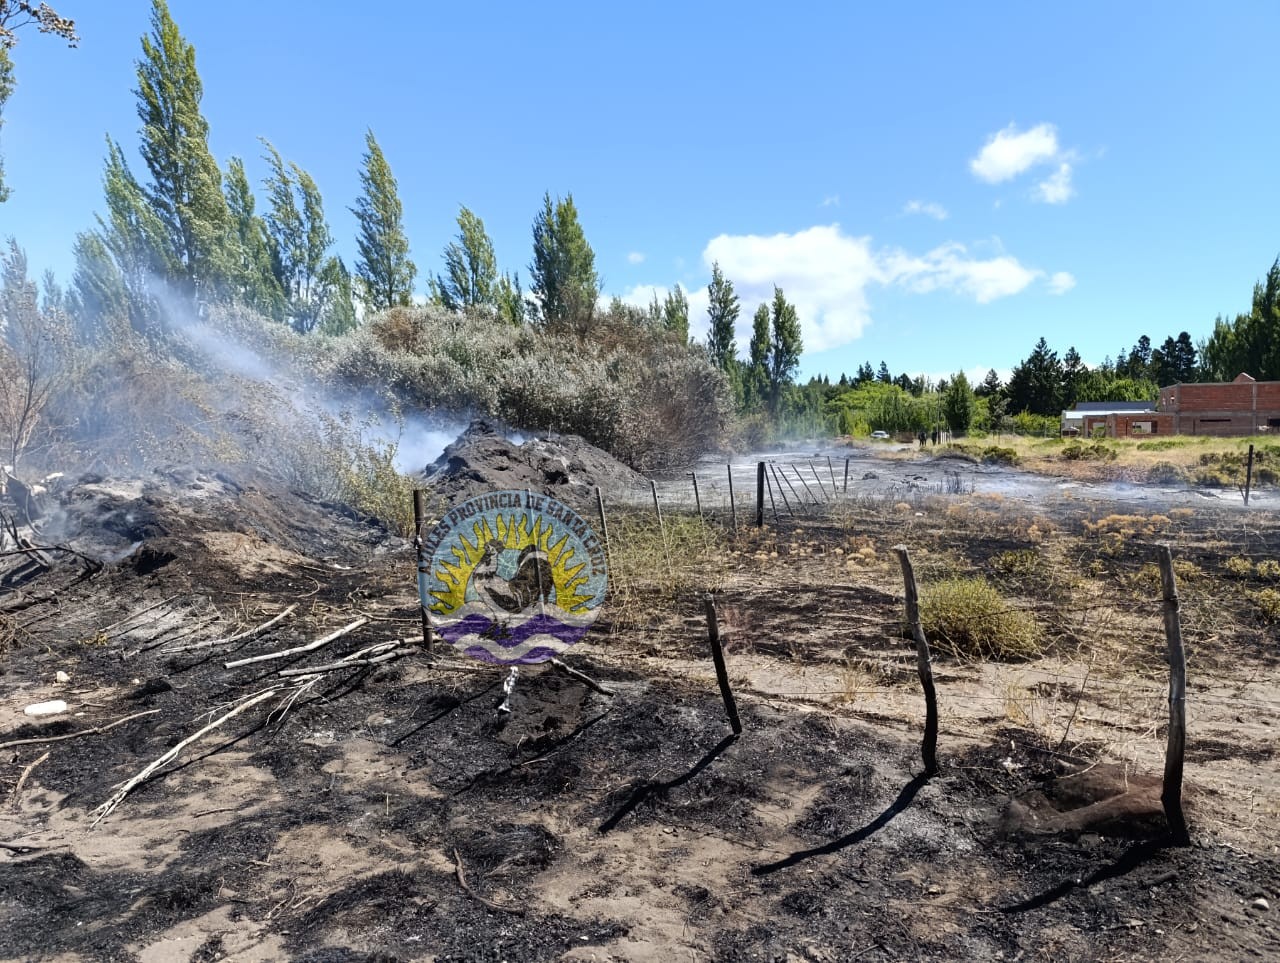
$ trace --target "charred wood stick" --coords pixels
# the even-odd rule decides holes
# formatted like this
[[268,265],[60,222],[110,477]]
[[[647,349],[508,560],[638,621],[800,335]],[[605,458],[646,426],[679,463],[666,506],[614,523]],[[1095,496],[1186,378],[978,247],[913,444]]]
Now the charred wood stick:
[[583,684],[597,693],[608,696],[612,696],[613,692],[580,671],[571,667],[559,659],[553,658],[548,661],[557,670]]
[[305,645],[224,663],[224,668],[231,669],[260,662],[276,660],[316,650],[350,633],[368,622],[367,618],[362,617],[343,627],[323,637]]
[[920,611],[918,589],[909,553],[905,545],[894,546],[904,576],[906,616],[916,647],[918,672],[926,700],[926,720],[921,752],[927,776],[939,772],[936,751],[938,728],[938,714],[937,699],[930,660],[929,647],[922,626]]
[[20,794],[22,789],[33,770],[49,758],[51,750],[47,750],[44,754],[24,768],[14,788],[11,798],[11,805],[15,807],[18,805]]
[[460,886],[464,892],[483,905],[495,911],[524,916],[526,911],[524,907],[518,906],[510,906],[495,902],[482,896],[471,887],[466,879],[464,866],[457,848],[453,851],[456,867],[456,876]]
[[723,648],[720,638],[717,614],[713,597],[709,594],[704,597],[704,609],[706,618],[709,643],[713,659],[713,665],[733,734],[740,735],[743,730],[727,671]]
[[333,671],[339,671],[347,668],[372,666],[395,660],[411,654],[411,649],[395,649],[378,655],[365,658],[353,658],[306,668],[283,669],[277,672],[278,676],[287,678],[323,674]]
[[64,741],[94,734],[102,733],[136,719],[156,714],[162,710],[154,709],[140,712],[130,715],[109,724],[60,735],[43,737],[33,737],[8,741],[0,744],[0,749],[5,749],[17,746],[41,744]]
[[114,629],[129,622],[138,617],[148,613],[179,598],[179,595],[174,595],[134,612],[112,624],[100,630],[104,635]]
[[281,691],[279,687],[272,687],[244,700],[229,711],[179,743],[156,759],[139,773],[123,783],[111,797],[94,811],[94,819],[90,828],[94,828],[104,819],[113,812],[132,790],[144,782],[157,771],[178,757],[184,749],[224,724],[231,719],[268,699],[278,696]]
[[255,627],[231,636],[220,639],[210,640],[205,640],[171,648],[165,650],[166,654],[232,644],[249,639],[264,633],[291,615],[298,608],[296,603],[290,605],[268,621]]

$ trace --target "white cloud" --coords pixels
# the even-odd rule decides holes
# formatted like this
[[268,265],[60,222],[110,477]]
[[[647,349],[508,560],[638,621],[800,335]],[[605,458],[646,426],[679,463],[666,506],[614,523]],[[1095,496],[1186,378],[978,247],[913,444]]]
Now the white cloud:
[[820,205],[822,207],[839,207],[841,202],[840,195],[838,194],[825,196]]
[[718,261],[726,277],[732,280],[743,305],[737,332],[740,344],[749,343],[752,315],[759,304],[772,299],[775,283],[796,307],[801,321],[805,351],[817,351],[842,345],[858,338],[870,320],[866,291],[868,285],[881,280],[881,269],[871,249],[870,238],[845,236],[835,224],[828,226],[816,226],[793,234],[757,235],[721,235],[710,240],[702,255],[707,268]]
[[1055,172],[1043,181],[1038,184],[1033,196],[1037,199],[1050,204],[1063,204],[1074,195],[1074,191],[1071,180],[1073,171],[1071,162],[1063,161]]
[[916,293],[928,293],[941,290],[967,295],[982,304],[1019,293],[1044,274],[1041,270],[1026,267],[1012,256],[1004,255],[983,259],[971,257],[963,244],[952,242],[940,246],[920,257],[912,257],[898,251],[885,259],[890,279]]
[[[873,249],[871,238],[846,235],[837,224],[815,226],[798,232],[769,235],[720,235],[709,241],[701,255],[708,272],[715,261],[733,283],[742,305],[736,335],[740,347],[749,343],[752,316],[759,305],[772,299],[775,284],[798,309],[806,353],[834,348],[858,339],[872,321],[869,298],[873,286],[895,286],[914,293],[946,292],[984,304],[1020,293],[1048,273],[1025,265],[996,246],[988,257],[973,253],[960,243],[950,242],[918,256],[898,249]],[[705,286],[686,291],[690,304],[690,331],[695,338],[704,338],[707,328],[707,294]],[[656,295],[662,302],[670,288],[647,284],[634,286],[621,295],[623,301],[646,309]],[[1071,276],[1062,271],[1048,280],[1051,291]]]
[[1056,128],[1051,124],[1043,123],[1020,134],[1013,123],[991,136],[981,151],[970,163],[971,172],[983,181],[995,184],[1011,179],[1039,164],[1053,161],[1059,154]]
[[1056,295],[1062,295],[1066,293],[1076,286],[1077,282],[1075,277],[1068,272],[1060,271],[1051,275],[1048,280],[1048,286],[1051,294]]
[[948,219],[948,211],[942,205],[935,202],[929,202],[918,200],[911,200],[903,207],[903,213],[908,215],[919,214],[925,215],[940,221]]
[[636,265],[645,262],[646,256],[643,252],[634,251],[627,254],[627,260],[629,264]]

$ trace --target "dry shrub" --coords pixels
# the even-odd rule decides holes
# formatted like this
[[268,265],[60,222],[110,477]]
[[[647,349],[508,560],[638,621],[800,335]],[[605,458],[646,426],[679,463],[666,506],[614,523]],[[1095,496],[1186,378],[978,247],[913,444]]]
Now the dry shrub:
[[1030,616],[1010,605],[997,589],[981,578],[956,578],[944,580],[930,587],[922,597],[921,618],[927,637],[942,649],[954,655],[999,660],[1024,660],[1038,656],[1042,650],[1042,632]]
[[1033,549],[1021,549],[1002,552],[992,559],[992,565],[995,570],[1003,575],[1018,579],[1029,579],[1037,577],[1042,574],[1044,567],[1043,559],[1038,552]]
[[1187,521],[1195,515],[1195,510],[1187,507],[1178,507],[1170,510],[1168,514],[1171,519],[1180,522]]
[[1275,580],[1280,579],[1280,562],[1273,559],[1266,559],[1256,563],[1256,573],[1259,578],[1270,580]]
[[1253,574],[1254,570],[1253,563],[1247,558],[1240,556],[1232,556],[1225,561],[1224,568],[1232,575],[1238,578],[1248,578]]
[[1270,623],[1280,621],[1280,592],[1275,589],[1268,588],[1249,593],[1249,598],[1258,609],[1263,618]]
[[1083,524],[1086,530],[1092,534],[1101,535],[1109,532],[1128,537],[1138,534],[1147,535],[1154,535],[1168,528],[1173,522],[1169,516],[1161,514],[1154,514],[1149,517],[1140,515],[1111,514],[1095,522],[1085,520]]

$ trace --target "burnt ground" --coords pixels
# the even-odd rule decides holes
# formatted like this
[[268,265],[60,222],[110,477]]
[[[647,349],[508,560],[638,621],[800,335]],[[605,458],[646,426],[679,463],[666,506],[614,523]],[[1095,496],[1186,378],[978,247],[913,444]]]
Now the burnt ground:
[[[901,596],[879,575],[806,554],[805,541],[748,537],[724,543],[736,575],[717,574],[745,734],[732,739],[705,654],[696,594],[650,598],[651,615],[607,614],[568,660],[614,690],[608,698],[546,667],[523,671],[508,714],[497,712],[505,671],[414,647],[400,660],[331,672],[291,703],[275,697],[216,728],[130,794],[95,828],[94,812],[121,783],[249,695],[286,684],[278,669],[323,663],[418,630],[411,550],[367,517],[258,485],[198,472],[160,475],[136,484],[89,481],[61,492],[59,504],[81,506],[80,549],[118,539],[117,560],[96,569],[63,552],[53,568],[0,590],[0,958],[44,960],[537,960],[1268,959],[1278,955],[1274,729],[1231,736],[1230,716],[1266,714],[1239,704],[1193,731],[1187,765],[1192,847],[1166,846],[1153,756],[1101,745],[1093,719],[1126,698],[1102,691],[1081,711],[1072,739],[1009,710],[943,717],[940,774],[924,779],[919,754],[920,702],[896,628]],[[794,686],[870,652],[884,659],[875,697],[855,695],[871,665],[844,679],[844,699],[819,698]],[[306,643],[360,617],[370,621],[318,651],[232,670],[224,662]],[[295,603],[294,614],[263,635],[213,649],[190,646],[260,624]],[[981,670],[938,661],[943,695],[984,683]],[[1206,768],[1224,760],[1261,780],[1248,807],[1222,782],[1233,770]],[[23,707],[60,697],[67,713],[33,720]],[[1240,663],[1240,687],[1274,669]],[[878,537],[899,538],[902,525],[889,518]]]

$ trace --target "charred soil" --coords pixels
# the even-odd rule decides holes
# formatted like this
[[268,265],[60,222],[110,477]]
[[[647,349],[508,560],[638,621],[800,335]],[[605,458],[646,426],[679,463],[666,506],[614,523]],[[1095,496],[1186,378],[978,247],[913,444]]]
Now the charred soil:
[[[40,960],[535,960],[1268,959],[1280,954],[1276,907],[1280,862],[1273,835],[1278,785],[1274,755],[1274,631],[1264,622],[1223,622],[1215,613],[1227,591],[1205,573],[1244,536],[1215,516],[1176,520],[1158,532],[1131,532],[1111,553],[1094,515],[1045,518],[961,496],[846,506],[778,530],[703,533],[702,548],[663,566],[614,545],[615,597],[592,633],[566,659],[613,691],[606,697],[546,665],[524,669],[502,713],[504,670],[420,645],[412,548],[360,514],[244,479],[181,471],[128,482],[81,478],[51,494],[65,533],[48,566],[26,567],[0,593],[0,896],[0,958]],[[1050,627],[1042,659],[997,666],[938,657],[942,772],[925,779],[918,749],[923,707],[901,626],[901,588],[888,546],[910,544],[923,579],[983,571]],[[1187,795],[1194,845],[1168,847],[1159,796],[1164,719],[1158,604],[1099,625],[1069,613],[1133,610],[1151,599],[1144,544],[1161,536],[1200,553],[1183,586],[1192,678]],[[706,651],[700,594],[715,590],[745,733],[731,736]],[[117,787],[255,694],[279,691],[192,742],[96,822]],[[393,662],[358,661],[322,676],[279,676],[400,639]],[[352,630],[316,650],[230,668],[225,663],[300,646],[362,619]],[[1280,548],[1275,523],[1252,522],[1246,539],[1254,556]],[[23,708],[58,698],[67,712],[32,718]],[[262,633],[212,646],[280,615],[297,607]]]

